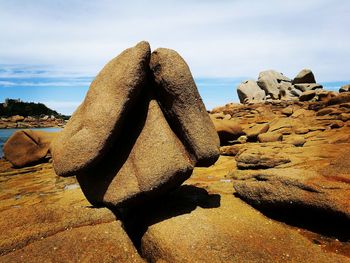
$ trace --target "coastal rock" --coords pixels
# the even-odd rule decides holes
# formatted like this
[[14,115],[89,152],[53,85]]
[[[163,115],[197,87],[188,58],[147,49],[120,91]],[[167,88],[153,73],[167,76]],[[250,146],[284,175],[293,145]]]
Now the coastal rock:
[[344,85],[339,89],[339,93],[346,92],[350,92],[350,84],[346,84],[348,85]]
[[48,155],[50,146],[53,140],[57,137],[58,133],[47,132],[41,131],[25,130],[16,131],[6,142],[3,149],[5,158],[9,161],[16,167],[22,167],[30,165],[41,161]]
[[302,92],[312,90],[316,90],[323,89],[323,86],[319,84],[313,83],[312,84],[308,83],[302,83],[298,84],[295,84],[293,85],[296,89],[301,91]]
[[316,96],[316,91],[314,90],[309,90],[305,91],[300,95],[299,100],[302,101],[308,101],[312,99]]
[[316,81],[313,72],[309,69],[304,69],[300,71],[294,79],[293,78],[292,84],[307,83],[316,83]]
[[105,208],[101,209],[82,207],[76,206],[44,205],[40,205],[11,209],[0,212],[1,218],[10,218],[16,220],[1,220],[0,225],[1,234],[0,247],[0,262],[7,262],[98,262],[144,262],[137,252],[131,241],[123,229],[120,221],[116,220],[112,212]]
[[249,149],[243,150],[237,154],[235,158],[236,158],[237,166],[240,169],[265,169],[274,167],[283,164],[290,162],[290,159],[285,156],[278,153],[278,151],[267,148],[268,149],[259,148],[261,149]]
[[257,83],[265,92],[266,95],[270,95],[272,99],[279,99],[280,97],[280,83],[283,81],[288,82],[292,81],[291,80],[283,75],[283,74],[273,70],[268,70],[259,73],[259,77]]
[[150,58],[150,45],[146,42],[141,42],[134,47],[127,49],[107,64],[93,81],[83,102],[73,114],[66,126],[52,146],[54,168],[57,174],[61,176],[68,176],[75,175],[91,167],[99,161],[108,149],[110,145],[114,142],[121,131],[127,115],[130,110],[136,103],[141,91],[146,86],[147,71]]
[[153,52],[151,56],[150,67],[153,73],[156,85],[156,91],[159,103],[166,117],[172,128],[183,143],[190,154],[192,159],[197,166],[208,166],[214,164],[219,155],[219,139],[214,127],[207,113],[194,81],[192,75],[188,66],[181,56],[175,51],[170,49],[160,48]]
[[10,120],[12,122],[20,122],[24,120],[25,118],[23,116],[17,115],[15,115],[11,117]]
[[254,176],[248,180],[238,180],[234,182],[234,187],[238,195],[249,203],[255,206],[263,209],[276,210],[306,211],[307,209],[317,214],[331,217],[333,224],[340,221],[350,223],[350,208],[349,204],[350,192],[350,188],[347,177],[340,174],[325,176],[313,171],[293,168],[288,169],[284,169],[282,173],[279,171],[265,171]]
[[244,130],[245,133],[247,137],[250,141],[255,141],[257,138],[259,134],[266,133],[269,129],[269,124],[265,123],[263,124],[256,124],[249,128]]
[[[176,201],[164,201],[158,210],[161,214],[157,216],[150,216],[146,231],[141,240],[141,253],[148,262],[182,262],[186,263],[195,262],[280,262],[345,262],[349,260],[344,256],[326,252],[321,248],[296,231],[285,227],[281,223],[271,220],[231,195],[220,195],[210,194],[206,196],[190,195],[185,207],[186,211],[181,211],[181,205],[177,205]],[[139,217],[145,217],[142,213]]]
[[215,127],[216,131],[219,136],[221,145],[225,145],[226,144],[230,141],[236,140],[237,139],[244,134],[242,127],[236,122],[232,120],[228,120],[214,119],[212,117],[212,121]]
[[[145,124],[139,128],[132,123],[127,127],[124,128],[122,138],[129,138],[126,140],[120,139],[118,145],[113,145],[113,149],[103,161],[97,166],[83,174],[79,174],[77,178],[85,195],[91,204],[102,205],[124,206],[128,203],[142,201],[147,197],[161,193],[178,186],[191,175],[193,168],[190,158],[184,146],[171,129],[158,105],[157,101],[151,100],[147,106],[148,112],[145,120],[140,122]],[[143,110],[135,110],[135,115],[139,115]],[[140,121],[135,116],[131,118],[136,121]],[[127,140],[136,141],[130,144]],[[153,154],[148,154],[151,148]],[[126,142],[123,146],[123,141]]]
[[273,142],[282,141],[283,137],[283,135],[281,133],[277,132],[266,132],[268,133],[263,133],[258,135],[257,138],[260,143]]
[[256,103],[263,102],[265,98],[265,91],[260,88],[256,82],[257,81],[252,80],[248,80],[244,82],[243,82],[237,87],[237,91],[239,99],[241,103]]

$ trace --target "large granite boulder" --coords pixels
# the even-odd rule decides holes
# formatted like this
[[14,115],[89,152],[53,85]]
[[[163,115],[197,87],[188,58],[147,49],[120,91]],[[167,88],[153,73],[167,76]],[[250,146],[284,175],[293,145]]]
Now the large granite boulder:
[[219,140],[211,121],[200,96],[188,66],[182,57],[175,51],[170,49],[160,48],[152,53],[150,65],[156,84],[156,90],[160,105],[171,126],[179,138],[183,141],[195,164],[199,166],[207,166],[212,164],[217,160],[219,153]]
[[145,87],[150,56],[150,45],[146,42],[141,42],[134,47],[124,51],[105,66],[92,83],[86,96],[83,102],[74,113],[61,134],[53,144],[53,153],[54,167],[57,174],[61,176],[65,176],[74,175],[88,169],[99,161],[108,149],[111,144],[117,139],[127,115],[131,108],[135,105],[141,90]]
[[265,98],[265,91],[260,88],[256,82],[257,81],[252,80],[248,80],[243,82],[237,87],[237,91],[239,99],[241,103],[254,103],[263,102]]
[[37,163],[41,161],[48,155],[51,143],[57,135],[57,133],[40,131],[28,130],[21,130],[15,132],[6,142],[3,149],[5,158],[12,163],[13,166],[18,167],[22,167]]
[[316,83],[316,81],[313,72],[309,69],[302,69],[293,80],[292,82],[293,84],[306,83]]
[[[193,168],[190,157],[181,141],[177,137],[171,129],[164,116],[156,100],[151,100],[147,106],[149,111],[142,116],[142,120],[136,120],[144,124],[137,127],[131,122],[128,126],[124,128],[121,139],[113,146],[113,150],[108,155],[99,165],[83,174],[79,174],[77,178],[86,197],[92,204],[99,205],[105,204],[114,206],[119,205],[124,205],[148,197],[175,187],[179,185],[191,175]],[[138,110],[134,114],[140,114]],[[135,121],[136,117],[131,119]]]
[[268,71],[263,71],[259,73],[257,84],[265,91],[266,95],[270,95],[272,99],[279,99],[281,96],[280,91],[283,86],[283,82],[291,82],[291,80],[282,74],[274,70],[266,70]]
[[177,187],[191,175],[194,166],[211,166],[219,157],[219,138],[201,99],[187,64],[174,50],[160,49],[153,52],[150,60],[150,51],[148,43],[142,42],[135,47],[128,49],[105,66],[92,84],[84,101],[69,121],[62,134],[53,145],[54,170],[61,176],[76,175],[86,198],[93,204],[98,206],[102,205],[124,207],[138,203]]

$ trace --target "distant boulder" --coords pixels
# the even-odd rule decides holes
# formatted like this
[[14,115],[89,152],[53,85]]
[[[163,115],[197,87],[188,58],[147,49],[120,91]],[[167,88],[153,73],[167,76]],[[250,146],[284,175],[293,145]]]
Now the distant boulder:
[[58,133],[40,131],[26,130],[21,130],[15,132],[6,142],[3,149],[5,158],[12,163],[13,166],[18,167],[22,167],[30,165],[38,162],[44,159],[48,154],[51,143],[57,135]]
[[238,96],[239,98],[241,103],[250,103],[263,102],[265,99],[265,91],[260,88],[256,81],[252,80],[248,80],[243,82],[238,86],[237,90]]
[[306,91],[310,90],[323,89],[323,86],[321,84],[311,83],[301,83],[299,84],[295,84],[294,87],[299,90],[303,92]]
[[340,93],[345,92],[350,92],[350,84],[346,84],[348,85],[343,85],[339,90]]
[[300,71],[294,79],[293,78],[292,84],[307,83],[316,83],[316,81],[313,72],[309,69],[304,69]]
[[281,73],[274,70],[266,70],[268,71],[263,71],[259,73],[257,84],[264,90],[266,95],[270,95],[272,99],[278,99],[281,97],[280,92],[282,85],[281,87],[281,82],[290,82],[292,81]]

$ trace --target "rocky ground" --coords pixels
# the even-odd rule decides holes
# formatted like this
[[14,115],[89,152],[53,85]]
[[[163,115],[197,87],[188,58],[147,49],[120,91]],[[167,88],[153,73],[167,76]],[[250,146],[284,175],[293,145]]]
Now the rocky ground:
[[74,178],[57,177],[50,162],[16,170],[5,160],[0,160],[0,213],[2,219],[0,223],[0,262],[78,262],[283,262],[350,262],[350,233],[348,228],[350,217],[350,104],[345,94],[341,99],[324,102],[273,102],[266,104],[229,104],[211,112],[211,117],[217,121],[229,123],[233,128],[221,134],[230,135],[223,140],[222,154],[217,162],[209,168],[195,168],[192,176],[178,189],[144,206],[120,210],[93,207],[87,202]]
[[0,118],[0,129],[21,128],[21,129],[32,128],[40,128],[59,127],[63,127],[66,123],[66,121],[62,119],[56,118],[53,116],[48,116],[48,115],[38,118],[40,117],[30,117],[32,116],[24,117],[19,115],[15,115],[7,118],[4,117]]

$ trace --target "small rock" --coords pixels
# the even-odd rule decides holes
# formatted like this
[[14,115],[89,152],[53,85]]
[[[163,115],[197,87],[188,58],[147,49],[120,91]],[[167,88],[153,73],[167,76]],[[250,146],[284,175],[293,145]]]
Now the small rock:
[[264,133],[266,133],[269,129],[269,124],[265,123],[263,124],[256,124],[253,126],[243,131],[245,132],[248,139],[252,141],[256,140],[258,135]]
[[299,100],[302,101],[308,101],[312,99],[316,96],[316,91],[314,90],[309,90],[305,91],[300,95]]
[[293,114],[293,107],[286,107],[288,108],[284,108],[281,112],[283,114],[287,116],[289,116]]
[[346,92],[350,92],[350,84],[346,84],[348,85],[344,85],[339,89],[339,93]]
[[237,166],[240,169],[265,169],[274,167],[282,164],[289,163],[290,159],[285,156],[280,154],[276,151],[267,148],[265,149],[248,149],[244,151],[238,153],[235,158],[236,158]]
[[258,137],[258,141],[261,143],[271,142],[282,141],[283,137],[284,136],[280,133],[276,132],[266,132],[268,133],[259,134]]

